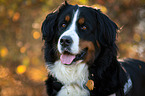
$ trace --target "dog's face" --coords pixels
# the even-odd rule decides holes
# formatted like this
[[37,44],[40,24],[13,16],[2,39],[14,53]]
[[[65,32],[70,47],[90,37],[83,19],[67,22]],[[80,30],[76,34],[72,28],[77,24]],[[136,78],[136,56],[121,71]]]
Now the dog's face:
[[88,64],[91,64],[99,55],[101,51],[101,48],[109,46],[114,43],[115,39],[117,26],[106,16],[99,11],[100,10],[93,9],[89,7],[85,7],[83,6],[81,7],[77,5],[73,6],[66,3],[58,10],[55,12],[48,15],[42,26],[42,31],[44,40],[46,41],[45,56],[46,62],[48,62],[55,61],[60,59],[63,64],[68,65],[75,64],[75,62],[84,62]]
[[[100,50],[99,43],[97,46],[97,42],[99,41],[96,41],[95,32],[96,26],[94,25],[97,25],[96,22],[93,21],[93,17],[91,14],[92,9],[90,12],[87,8],[84,7],[72,6],[69,6],[71,7],[67,9],[61,12],[60,12],[57,23],[58,29],[57,31],[59,35],[58,36],[59,38],[57,42],[57,48],[60,54],[60,58],[63,64],[72,64],[72,62],[80,60],[82,60],[85,62],[90,62],[90,58],[93,59],[94,59],[95,55],[95,52],[98,53],[100,52],[99,48]],[[86,14],[88,15],[85,15]]]

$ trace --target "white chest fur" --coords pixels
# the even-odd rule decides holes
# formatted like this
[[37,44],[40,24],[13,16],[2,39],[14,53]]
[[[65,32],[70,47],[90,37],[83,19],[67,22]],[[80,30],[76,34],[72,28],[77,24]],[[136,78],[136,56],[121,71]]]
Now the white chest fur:
[[64,84],[68,84],[67,85],[74,83],[80,85],[81,85],[87,82],[88,80],[88,66],[86,64],[82,63],[70,65],[69,66],[62,64],[60,60],[58,61],[56,61],[52,69],[51,70],[51,74],[55,77],[61,82]]
[[74,64],[67,66],[61,63],[60,59],[59,61],[56,61],[53,67],[51,67],[50,71],[52,75],[58,79],[63,85],[64,83],[64,85],[60,91],[57,96],[89,96],[89,94],[88,90],[87,90],[83,87],[86,82],[88,81],[88,77],[89,73],[88,70],[88,66],[84,63]]

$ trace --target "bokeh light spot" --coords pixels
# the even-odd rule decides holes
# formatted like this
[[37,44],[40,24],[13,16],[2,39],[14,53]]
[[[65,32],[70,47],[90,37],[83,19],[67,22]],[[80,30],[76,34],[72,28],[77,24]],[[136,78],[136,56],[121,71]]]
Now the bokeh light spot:
[[25,47],[21,47],[20,50],[21,53],[25,53],[26,49]]
[[36,32],[33,33],[33,38],[35,39],[39,39],[40,37],[40,33],[36,31]]
[[28,66],[30,62],[29,56],[28,58],[27,56],[23,58],[22,63],[23,65]]
[[13,17],[12,19],[14,22],[19,20],[20,16],[20,13],[16,12]]
[[26,70],[26,66],[22,65],[19,65],[16,70],[16,73],[19,74],[23,74]]
[[8,49],[5,47],[1,49],[0,53],[1,57],[5,57],[8,53]]

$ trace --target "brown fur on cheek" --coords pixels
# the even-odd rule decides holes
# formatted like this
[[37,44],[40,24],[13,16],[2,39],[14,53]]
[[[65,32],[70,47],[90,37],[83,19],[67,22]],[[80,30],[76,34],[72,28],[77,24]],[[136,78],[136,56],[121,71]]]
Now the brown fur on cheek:
[[88,48],[87,53],[85,57],[84,62],[86,62],[88,64],[92,63],[94,61],[95,57],[95,47],[93,43],[93,42],[90,41],[80,40],[80,44],[79,42],[80,46],[79,44],[81,50],[85,49],[83,48]]

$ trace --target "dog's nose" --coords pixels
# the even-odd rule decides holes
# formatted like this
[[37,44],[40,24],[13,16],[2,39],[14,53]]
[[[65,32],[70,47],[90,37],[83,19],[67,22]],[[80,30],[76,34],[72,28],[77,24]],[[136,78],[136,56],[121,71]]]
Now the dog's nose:
[[66,47],[71,45],[72,43],[73,42],[71,37],[69,36],[63,36],[60,40],[60,42],[61,46]]

